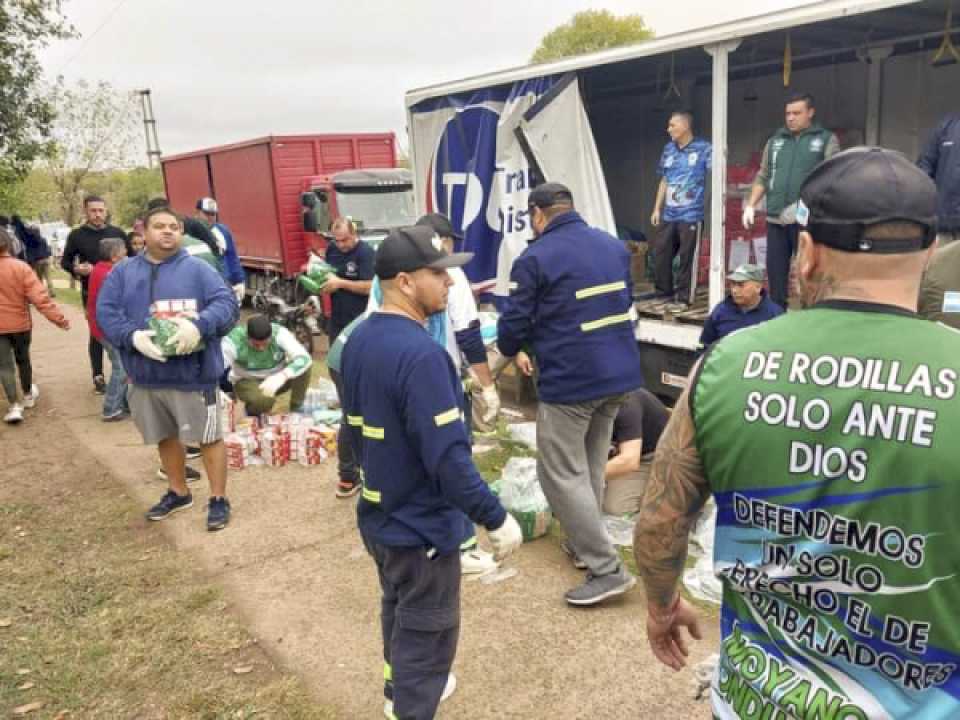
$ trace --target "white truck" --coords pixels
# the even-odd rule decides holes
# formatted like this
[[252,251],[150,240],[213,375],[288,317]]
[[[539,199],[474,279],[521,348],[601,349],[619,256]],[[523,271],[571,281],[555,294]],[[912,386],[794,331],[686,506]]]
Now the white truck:
[[729,258],[763,260],[765,237],[739,227],[739,205],[756,169],[765,140],[783,123],[784,99],[790,92],[810,92],[816,99],[817,121],[838,132],[842,145],[879,144],[916,156],[923,141],[945,113],[960,110],[960,68],[946,39],[959,30],[945,0],[822,0],[801,7],[659,38],[641,44],[409,90],[405,98],[411,142],[415,194],[419,212],[444,211],[464,234],[464,246],[477,254],[467,273],[479,291],[492,291],[495,301],[509,293],[509,266],[531,238],[525,201],[532,185],[546,179],[570,185],[577,207],[589,222],[623,238],[651,237],[650,217],[658,183],[657,163],[666,140],[667,119],[674,109],[693,111],[696,134],[711,141],[714,149],[706,233],[698,266],[703,287],[691,311],[674,316],[649,303],[638,302],[641,317],[636,332],[648,387],[659,394],[676,397],[697,354],[702,323],[710,309],[724,298]]

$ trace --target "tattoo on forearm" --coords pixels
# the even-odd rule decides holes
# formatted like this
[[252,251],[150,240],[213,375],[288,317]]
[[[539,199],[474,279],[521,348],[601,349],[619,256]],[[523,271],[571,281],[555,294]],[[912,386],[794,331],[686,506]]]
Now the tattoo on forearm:
[[662,608],[668,607],[675,596],[677,586],[685,565],[689,532],[709,495],[709,490],[694,440],[694,427],[685,391],[677,403],[670,420],[659,442],[650,478],[645,488],[634,536],[634,555],[646,588],[648,601]]

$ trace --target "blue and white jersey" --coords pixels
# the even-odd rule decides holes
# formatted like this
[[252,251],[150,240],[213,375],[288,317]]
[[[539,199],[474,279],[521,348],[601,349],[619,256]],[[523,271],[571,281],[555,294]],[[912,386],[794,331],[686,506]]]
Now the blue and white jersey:
[[664,222],[674,222],[693,223],[702,221],[704,217],[704,202],[706,179],[712,165],[712,147],[708,141],[695,138],[681,149],[673,140],[665,145],[658,168],[659,175],[666,179],[667,189],[665,204],[662,218]]

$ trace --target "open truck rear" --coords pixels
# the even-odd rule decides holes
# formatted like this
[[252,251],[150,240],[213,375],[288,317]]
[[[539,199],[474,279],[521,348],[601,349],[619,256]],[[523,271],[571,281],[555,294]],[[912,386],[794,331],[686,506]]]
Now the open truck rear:
[[[320,192],[333,187],[337,175],[346,171],[372,169],[367,175],[377,192],[379,177],[395,178],[397,162],[396,141],[394,133],[368,133],[271,136],[162,158],[162,166],[167,194],[173,208],[183,214],[193,214],[198,198],[208,196],[217,199],[221,219],[232,231],[241,261],[248,273],[248,290],[259,289],[271,275],[290,279],[298,273],[307,256],[309,246],[304,228],[303,193]],[[355,194],[364,189],[353,183],[350,187]],[[399,181],[390,187],[404,185]],[[336,216],[335,208],[328,216]]]
[[[740,226],[741,203],[756,172],[764,142],[784,121],[784,99],[790,92],[810,92],[817,98],[817,121],[838,132],[842,145],[880,144],[916,157],[924,138],[946,113],[957,111],[960,64],[932,62],[945,36],[948,3],[943,0],[826,0],[726,24],[659,38],[642,44],[470,78],[407,92],[406,99],[418,209],[445,211],[465,234],[465,249],[477,253],[467,272],[476,287],[507,295],[510,265],[532,237],[526,215],[528,189],[543,179],[565,182],[573,190],[577,206],[587,221],[625,239],[653,237],[650,219],[659,179],[656,171],[672,110],[693,110],[696,134],[711,141],[714,148],[707,225],[698,267],[701,290],[693,309],[673,315],[660,304],[639,301],[637,333],[647,386],[661,395],[678,396],[697,353],[702,324],[710,309],[724,298],[728,266],[748,259],[763,262],[765,250],[764,223],[749,231]],[[635,276],[637,292],[650,288],[642,271]]]

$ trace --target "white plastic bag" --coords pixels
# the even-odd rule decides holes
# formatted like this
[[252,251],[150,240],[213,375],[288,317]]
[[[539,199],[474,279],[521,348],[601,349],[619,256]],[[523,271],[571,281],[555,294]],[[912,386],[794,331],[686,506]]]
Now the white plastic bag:
[[635,519],[612,515],[604,514],[603,519],[606,531],[613,545],[624,547],[633,547],[634,528],[636,523]]
[[694,529],[688,551],[691,556],[700,556],[694,567],[686,570],[683,577],[684,583],[691,594],[701,600],[715,604],[720,605],[722,600],[722,582],[714,575],[713,562],[713,553],[717,507],[711,499],[705,507]]
[[507,429],[511,439],[516,442],[523,444],[535,451],[537,450],[536,435],[536,422],[523,422],[508,425]]
[[537,462],[535,458],[519,458],[515,457],[509,459],[503,469],[500,484],[500,498],[503,505],[507,510],[519,512],[542,512],[550,509],[537,478]]

